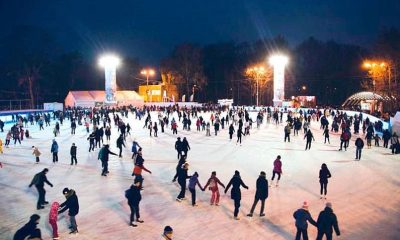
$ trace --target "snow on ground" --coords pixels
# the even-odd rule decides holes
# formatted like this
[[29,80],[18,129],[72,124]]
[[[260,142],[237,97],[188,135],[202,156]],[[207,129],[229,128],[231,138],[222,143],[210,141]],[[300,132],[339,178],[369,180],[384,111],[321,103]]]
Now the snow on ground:
[[[310,151],[304,151],[305,143],[302,136],[293,136],[290,143],[283,143],[283,125],[263,124],[260,129],[253,128],[251,135],[245,137],[242,146],[236,145],[235,141],[229,142],[226,128],[217,136],[206,137],[204,132],[197,132],[193,120],[192,131],[182,131],[179,123],[179,136],[188,138],[192,149],[187,156],[190,164],[189,174],[198,171],[201,184],[205,184],[212,171],[217,171],[217,175],[223,183],[227,184],[235,170],[239,170],[244,182],[249,186],[249,190],[242,189],[241,221],[233,220],[233,201],[221,191],[220,207],[209,205],[210,191],[197,191],[198,207],[191,207],[189,191],[186,196],[188,200],[179,203],[174,200],[179,192],[178,185],[171,182],[177,162],[174,144],[176,138],[169,129],[157,138],[148,136],[148,130],[142,128],[143,124],[130,115],[129,122],[133,128],[122,158],[110,156],[110,174],[106,177],[100,176],[101,164],[97,159],[97,152],[88,153],[87,135],[83,126],[79,126],[75,136],[69,134],[69,121],[65,122],[61,129],[61,135],[56,138],[60,146],[59,163],[52,164],[50,149],[53,125],[39,132],[37,126],[28,126],[33,138],[6,149],[0,159],[4,166],[0,171],[0,190],[2,194],[0,199],[0,239],[11,239],[16,230],[28,221],[30,214],[37,213],[42,216],[40,226],[44,239],[51,239],[51,228],[48,223],[49,206],[42,210],[36,210],[37,192],[34,187],[28,188],[33,175],[46,167],[50,169],[47,175],[54,187],[45,186],[47,200],[63,202],[62,188],[68,187],[76,190],[80,203],[80,212],[77,218],[79,234],[72,236],[68,234],[68,220],[65,214],[59,216],[59,231],[62,239],[159,239],[165,224],[174,228],[174,239],[293,239],[296,231],[292,214],[307,199],[311,213],[315,220],[326,202],[319,199],[319,184],[318,173],[322,163],[326,163],[332,174],[328,187],[328,201],[332,201],[334,211],[337,215],[342,234],[341,239],[398,239],[400,232],[399,155],[390,155],[388,149],[380,148],[364,149],[361,161],[355,162],[354,138],[347,152],[338,152],[339,138],[337,134],[331,134],[331,144],[323,144],[323,137],[317,121],[311,124],[316,139]],[[128,227],[129,209],[123,192],[132,184],[131,172],[133,167],[130,151],[133,137],[142,145],[145,164],[154,174],[143,173],[145,180],[140,207],[142,218],[145,222],[136,228]],[[268,180],[272,174],[273,161],[278,154],[282,156],[283,172],[280,186],[270,188],[264,218],[258,217],[260,203],[257,207],[253,218],[246,217],[253,201],[256,180],[260,171],[266,171]],[[70,166],[69,148],[74,141],[78,147],[78,166]],[[31,149],[32,145],[38,146],[42,154],[40,164],[35,164]],[[115,144],[117,129],[113,126],[111,149],[117,152]],[[309,225],[309,235],[311,239],[316,238],[316,229]],[[6,133],[1,133],[0,137],[4,139]],[[210,114],[202,114],[207,119]]]

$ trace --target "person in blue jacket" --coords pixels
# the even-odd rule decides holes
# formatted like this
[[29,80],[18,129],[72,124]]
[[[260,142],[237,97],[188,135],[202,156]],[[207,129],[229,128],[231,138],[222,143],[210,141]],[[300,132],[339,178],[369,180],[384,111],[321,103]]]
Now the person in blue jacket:
[[54,138],[53,141],[51,148],[51,152],[53,156],[53,163],[58,162],[58,154],[59,148],[58,144]]
[[293,216],[295,219],[295,225],[297,229],[296,236],[295,240],[300,240],[302,235],[303,236],[303,240],[308,240],[308,235],[307,230],[308,226],[307,221],[311,223],[312,225],[317,226],[317,224],[313,219],[310,214],[308,210],[308,205],[306,201],[303,204],[302,208],[299,209],[294,212]]

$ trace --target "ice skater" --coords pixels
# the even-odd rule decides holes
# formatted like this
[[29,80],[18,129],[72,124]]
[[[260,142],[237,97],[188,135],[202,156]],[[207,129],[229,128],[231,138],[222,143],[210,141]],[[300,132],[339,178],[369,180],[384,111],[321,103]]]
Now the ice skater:
[[13,240],[25,240],[28,236],[29,238],[30,239],[42,239],[41,236],[41,232],[39,228],[37,228],[38,223],[39,225],[40,216],[36,214],[32,214],[34,215],[31,215],[29,222],[26,224],[16,232],[13,238]]
[[49,186],[53,187],[53,184],[49,182],[46,176],[49,170],[46,168],[40,172],[35,175],[30,184],[29,187],[32,187],[34,184],[39,194],[38,200],[37,203],[37,210],[43,209],[44,208],[43,204],[44,205],[49,203],[45,200],[45,196],[46,192],[44,188],[44,183],[48,184]]
[[314,142],[315,140],[312,133],[310,129],[309,128],[306,134],[305,133],[304,139],[306,139],[306,145],[305,150],[308,150],[306,149],[310,150],[311,146],[312,139]]
[[201,186],[198,179],[199,175],[196,171],[190,178],[189,181],[188,188],[191,194],[192,206],[197,206],[196,201],[196,184],[202,191],[206,190]]
[[40,157],[41,153],[38,149],[37,147],[33,146],[32,147],[33,150],[32,155],[36,156],[35,157],[36,161],[36,163],[39,163],[40,161]]
[[278,187],[282,172],[282,166],[281,157],[282,156],[278,155],[273,164],[274,165],[273,172],[271,180],[271,184],[269,186],[271,187],[275,178],[275,174],[279,175],[278,176],[275,186]]
[[131,213],[130,216],[130,226],[135,227],[139,226],[135,223],[135,216],[136,218],[136,222],[143,223],[144,221],[140,219],[139,205],[142,198],[140,193],[141,189],[141,185],[142,181],[141,182],[141,177],[136,177],[134,181],[134,182],[129,189],[125,191],[125,196],[128,200],[128,204],[130,208]]
[[316,240],[322,240],[323,236],[325,235],[328,240],[332,240],[333,228],[337,236],[340,236],[340,232],[336,215],[333,212],[332,208],[332,204],[328,201],[324,210],[320,212],[317,222],[318,234]]
[[192,176],[188,176],[188,171],[189,165],[186,161],[179,170],[178,168],[178,182],[180,186],[181,189],[179,195],[178,195],[176,200],[179,202],[186,199],[185,197],[186,187],[186,180]]
[[53,156],[53,163],[59,162],[58,161],[58,154],[59,148],[58,144],[54,138],[53,141],[51,148],[51,152]]
[[266,215],[264,213],[265,201],[268,197],[268,182],[266,178],[266,173],[263,171],[261,171],[259,176],[256,182],[256,191],[253,204],[249,214],[246,216],[252,217],[253,215],[253,213],[258,202],[259,201],[261,201],[260,217],[262,217]]
[[238,217],[239,209],[240,208],[241,194],[240,186],[244,187],[244,188],[248,189],[248,186],[245,185],[240,176],[240,172],[236,170],[234,175],[228,184],[224,192],[226,194],[230,187],[231,186],[232,186],[231,195],[231,199],[234,200],[234,219],[236,220],[240,220],[240,217]]
[[308,240],[308,234],[307,230],[308,226],[307,222],[309,222],[316,227],[317,227],[317,222],[315,222],[308,210],[308,203],[304,200],[302,207],[294,212],[293,216],[295,219],[295,225],[297,230],[295,240],[300,240],[302,235],[303,239],[304,240]]
[[60,206],[58,202],[53,202],[50,209],[49,218],[49,224],[51,225],[53,234],[53,240],[55,240],[59,239],[58,228],[57,222],[58,218],[58,212],[59,206]]
[[71,163],[70,165],[73,165],[74,161],[76,166],[77,164],[77,156],[76,158],[77,152],[77,148],[75,144],[76,143],[72,143],[72,145],[70,149]]
[[328,178],[331,178],[331,174],[325,163],[323,163],[319,172],[320,191],[321,196],[320,199],[324,198],[325,200],[326,198],[327,192]]
[[70,220],[70,234],[74,234],[79,232],[78,231],[76,220],[76,216],[79,212],[79,203],[78,198],[75,191],[72,189],[64,188],[62,192],[66,199],[66,201],[60,205],[60,209],[61,208],[58,212],[59,215],[68,209],[68,213]]

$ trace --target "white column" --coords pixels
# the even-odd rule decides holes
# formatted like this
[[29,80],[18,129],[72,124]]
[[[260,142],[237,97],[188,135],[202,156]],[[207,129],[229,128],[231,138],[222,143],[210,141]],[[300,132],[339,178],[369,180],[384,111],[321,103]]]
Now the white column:
[[116,101],[116,92],[117,88],[116,79],[116,66],[110,65],[108,65],[104,67],[105,71],[105,96],[106,94],[105,101],[107,103],[115,103]]
[[285,99],[284,87],[285,79],[284,77],[285,67],[288,61],[287,57],[278,55],[276,56],[272,56],[270,59],[270,64],[273,65],[274,69],[274,91],[273,104],[276,108],[282,106],[282,103]]

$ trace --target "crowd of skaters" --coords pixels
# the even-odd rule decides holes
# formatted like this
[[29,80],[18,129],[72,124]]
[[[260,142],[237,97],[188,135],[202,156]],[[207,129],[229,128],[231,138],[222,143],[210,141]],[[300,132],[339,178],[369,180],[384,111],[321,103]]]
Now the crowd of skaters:
[[[183,124],[182,130],[191,131],[191,117],[195,119],[196,130],[200,132],[206,131],[206,136],[210,136],[210,126],[214,126],[214,135],[229,125],[228,130],[229,140],[231,140],[233,133],[237,132],[237,143],[241,144],[242,136],[249,135],[252,128],[253,120],[245,109],[230,109],[226,113],[224,108],[185,108],[181,109],[177,106],[165,108],[160,108],[153,106],[141,108],[126,107],[119,109],[70,109],[66,111],[53,113],[53,120],[56,120],[54,131],[55,137],[59,134],[59,127],[67,118],[71,123],[71,134],[74,135],[77,125],[83,125],[88,133],[89,152],[99,147],[98,159],[102,162],[102,176],[107,176],[109,155],[118,155],[110,150],[111,122],[111,114],[119,133],[116,144],[120,151],[118,157],[122,157],[122,150],[126,142],[126,135],[130,135],[130,123],[125,124],[121,117],[127,117],[129,112],[135,114],[135,118],[145,118],[144,128],[148,129],[151,136],[157,137],[157,121],[164,133],[164,127],[171,125],[172,134],[178,134],[178,122]],[[185,200],[186,182],[189,178],[188,188],[192,196],[192,206],[196,206],[196,185],[203,191],[208,187],[211,192],[210,204],[219,206],[219,195],[218,184],[225,189],[225,194],[231,186],[231,197],[234,202],[234,219],[239,220],[238,214],[240,206],[241,196],[240,187],[248,188],[240,177],[240,173],[237,169],[226,187],[217,177],[214,170],[203,189],[199,181],[199,175],[196,171],[190,177],[188,173],[189,165],[186,161],[190,147],[187,139],[178,137],[175,147],[177,151],[179,161],[176,169],[177,173],[173,180],[178,179],[181,190],[177,198],[179,202]],[[311,148],[311,141],[316,141],[310,127],[310,121],[319,121],[324,132],[325,139],[330,145],[329,136],[329,122],[326,117],[321,111],[313,110],[305,112],[288,112],[286,121],[284,141],[290,141],[290,133],[292,128],[297,136],[299,131],[303,127],[306,144],[306,150]],[[379,136],[377,132],[382,129],[381,124],[371,123],[368,118],[363,121],[362,114],[348,117],[345,113],[337,111],[329,111],[330,115],[334,116],[331,131],[335,133],[339,131],[338,127],[339,123],[342,132],[340,136],[341,146],[339,150],[343,147],[347,150],[349,140],[351,136],[350,127],[354,128],[354,134],[358,134],[361,121],[367,143],[371,136]],[[125,193],[131,212],[130,226],[136,227],[135,222],[144,223],[140,218],[139,207],[143,182],[142,171],[152,172],[144,167],[144,160],[142,156],[142,149],[135,138],[132,144],[132,157],[134,161],[134,167],[133,171],[134,181],[132,185]],[[269,186],[265,172],[261,172],[256,184],[256,193],[250,213],[246,216],[252,217],[257,203],[261,201],[260,217],[264,216],[265,201],[268,197],[268,186],[271,187],[273,179],[278,175],[276,186],[277,188],[282,172],[281,156],[274,161],[272,180]],[[278,124],[283,123],[283,111],[278,111],[271,108],[260,110],[256,118],[258,129],[266,117],[267,123]],[[321,187],[321,197],[326,199],[328,179],[332,176],[324,163],[320,171],[319,176]],[[43,122],[50,126],[50,114],[43,114],[43,116],[28,116],[29,122],[35,121],[39,125],[39,129],[43,129]],[[398,138],[395,133],[388,138],[388,131],[384,130],[382,137],[386,143],[383,147],[388,147],[387,141],[391,140],[392,152],[396,154],[396,145],[398,148]],[[37,185],[32,181],[38,190],[39,196],[37,208],[41,210],[46,203],[44,199],[45,192],[42,184]],[[53,162],[58,163],[58,144],[54,138],[50,151],[53,155]],[[357,160],[361,159],[361,150],[364,144],[359,136],[355,141]],[[19,118],[10,131],[20,131],[28,118]],[[70,150],[71,158],[71,165],[77,164],[76,147],[73,143]],[[159,111],[158,120],[152,122],[150,111]],[[33,153],[38,164],[40,153],[37,147],[33,146]],[[331,221],[330,229],[334,228],[337,234],[340,234],[337,225],[337,221]],[[200,114],[207,111],[211,112],[210,119],[204,119]],[[319,240],[321,234],[331,235],[326,227],[324,231],[318,229]],[[75,224],[71,223],[72,229],[71,233],[77,232],[75,218],[73,218]],[[170,115],[176,110],[178,117],[177,121],[173,116],[170,123]],[[332,208],[331,203],[327,204],[325,211]],[[304,231],[297,230],[296,240],[299,232],[305,236]],[[40,172],[45,176],[48,170]],[[50,184],[45,177],[43,182]],[[105,133],[106,143],[102,140]],[[92,132],[89,131],[92,124]]]

